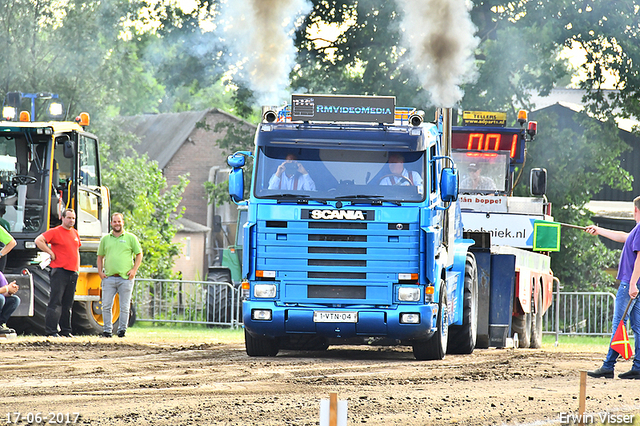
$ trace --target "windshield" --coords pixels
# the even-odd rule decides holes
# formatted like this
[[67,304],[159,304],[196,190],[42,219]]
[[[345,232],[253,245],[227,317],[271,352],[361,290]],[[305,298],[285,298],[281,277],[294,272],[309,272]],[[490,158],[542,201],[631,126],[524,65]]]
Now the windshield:
[[384,201],[410,201],[417,202],[424,199],[424,176],[425,164],[423,152],[395,152],[368,150],[294,148],[278,147],[259,147],[255,180],[255,196],[261,198],[283,198],[290,197],[328,200],[345,199],[372,199]]
[[508,169],[510,160],[509,151],[499,151],[491,152],[463,150],[459,151],[454,151],[452,156],[460,172],[460,176],[459,193],[477,193],[479,194],[502,193],[508,191]]
[[0,136],[0,225],[12,233],[41,231],[44,223],[44,214],[43,197],[46,174],[46,163],[48,140],[36,140],[33,135],[22,133]]

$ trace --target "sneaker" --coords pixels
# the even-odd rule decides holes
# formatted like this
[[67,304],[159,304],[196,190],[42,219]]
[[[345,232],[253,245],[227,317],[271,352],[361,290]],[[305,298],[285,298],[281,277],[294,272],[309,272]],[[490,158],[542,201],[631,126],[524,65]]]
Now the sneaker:
[[587,374],[588,376],[596,378],[606,378],[613,379],[614,377],[614,370],[609,370],[601,367],[597,369],[592,371],[588,371]]
[[630,371],[623,373],[622,373],[617,376],[621,379],[633,379],[640,380],[640,370],[630,370]]
[[61,333],[61,336],[69,338],[71,338],[76,337],[71,333]]
[[103,332],[101,337],[106,338],[110,338],[112,337],[112,333],[110,332]]
[[117,334],[118,336],[118,337],[122,338],[126,336],[125,335],[126,331],[122,330],[119,330]]
[[57,333],[52,333],[54,334],[49,334],[45,337],[53,338],[57,338],[61,336]]
[[15,330],[9,327],[5,324],[2,324],[0,327],[0,334],[11,334],[15,333]]

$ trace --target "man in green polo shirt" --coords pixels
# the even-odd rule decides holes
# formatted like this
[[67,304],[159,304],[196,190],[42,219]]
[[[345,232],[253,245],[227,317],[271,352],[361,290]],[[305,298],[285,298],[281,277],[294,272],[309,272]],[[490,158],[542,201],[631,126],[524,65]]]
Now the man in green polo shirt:
[[0,226],[0,243],[2,243],[0,250],[0,272],[4,272],[4,268],[6,264],[6,256],[17,244],[15,240],[4,227]]
[[97,254],[97,266],[102,282],[102,311],[104,324],[103,337],[112,337],[113,324],[112,319],[112,308],[115,295],[119,293],[120,317],[117,333],[119,337],[124,337],[127,329],[131,298],[135,276],[141,264],[143,257],[141,246],[136,236],[124,230],[124,221],[122,213],[114,213],[111,218],[111,224],[112,232],[101,239]]

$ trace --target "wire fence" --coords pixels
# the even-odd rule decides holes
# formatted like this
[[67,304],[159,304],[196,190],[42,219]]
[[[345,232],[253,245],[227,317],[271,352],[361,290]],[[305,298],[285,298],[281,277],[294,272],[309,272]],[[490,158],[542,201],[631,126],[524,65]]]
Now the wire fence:
[[[242,324],[241,289],[227,282],[170,280],[150,279],[136,279],[133,301],[136,311],[136,321],[149,322],[202,324],[210,326],[223,326],[235,328]],[[559,292],[555,291],[553,303],[543,318],[543,330],[545,334],[599,336],[610,336],[612,331],[612,323],[615,295],[607,292]]]
[[608,292],[556,292],[552,305],[543,318],[543,329],[546,334],[600,336],[610,336],[612,332],[612,322],[615,300],[615,295]]
[[136,309],[136,321],[149,322],[203,324],[211,326],[221,326],[238,327],[241,317],[241,308],[239,292],[231,283],[222,282],[148,279],[137,279],[133,296],[133,302]]

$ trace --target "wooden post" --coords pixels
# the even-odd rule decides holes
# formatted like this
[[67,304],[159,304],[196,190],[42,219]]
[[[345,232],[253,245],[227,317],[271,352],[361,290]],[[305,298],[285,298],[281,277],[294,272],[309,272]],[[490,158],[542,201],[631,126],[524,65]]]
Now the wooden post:
[[330,398],[329,403],[330,401],[329,422],[329,426],[337,426],[338,418],[338,398],[337,393],[333,392],[330,393]]
[[586,401],[586,389],[587,371],[580,371],[580,391],[579,404],[579,408],[578,412],[580,421],[579,424],[580,426],[584,426],[584,417]]

